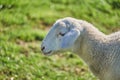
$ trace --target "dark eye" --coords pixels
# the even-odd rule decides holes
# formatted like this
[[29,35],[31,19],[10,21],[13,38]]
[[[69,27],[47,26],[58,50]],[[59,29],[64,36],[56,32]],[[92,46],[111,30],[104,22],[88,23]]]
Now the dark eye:
[[61,33],[60,31],[59,35],[64,36],[65,34],[66,33]]

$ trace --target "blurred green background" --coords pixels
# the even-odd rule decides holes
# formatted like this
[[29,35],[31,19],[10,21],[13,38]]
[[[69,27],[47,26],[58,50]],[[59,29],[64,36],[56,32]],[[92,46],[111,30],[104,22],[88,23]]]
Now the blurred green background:
[[56,20],[60,18],[69,17],[67,16],[85,20],[91,23],[105,33],[108,34],[112,32],[120,30],[120,0],[0,0],[0,80],[98,80],[91,73],[88,69],[87,65],[77,56],[69,52],[62,53],[48,57],[45,56],[41,54],[40,47],[41,41],[42,41],[49,29]]

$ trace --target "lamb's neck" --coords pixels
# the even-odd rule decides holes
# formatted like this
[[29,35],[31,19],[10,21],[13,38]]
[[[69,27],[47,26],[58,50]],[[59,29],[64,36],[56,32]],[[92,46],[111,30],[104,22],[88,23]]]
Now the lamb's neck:
[[[84,55],[85,54],[91,57],[95,57],[97,54],[97,56],[102,55],[98,53],[99,49],[100,51],[101,49],[104,45],[107,40],[106,37],[106,35],[101,32],[96,28],[92,26],[87,26],[89,27],[86,27],[83,34],[85,36],[81,36],[83,37],[81,40],[82,42],[81,46],[83,54]],[[95,52],[96,51],[98,52]],[[92,59],[93,61],[93,58]]]
[[101,69],[102,69],[102,65],[103,67],[101,60],[102,59],[103,59],[104,52],[103,54],[101,53],[99,52],[101,52],[105,42],[106,42],[106,35],[101,32],[95,28],[93,27],[86,27],[86,30],[85,28],[83,35],[85,36],[82,36],[81,40],[80,38],[79,50],[76,50],[78,55],[88,64],[94,74],[99,74]]

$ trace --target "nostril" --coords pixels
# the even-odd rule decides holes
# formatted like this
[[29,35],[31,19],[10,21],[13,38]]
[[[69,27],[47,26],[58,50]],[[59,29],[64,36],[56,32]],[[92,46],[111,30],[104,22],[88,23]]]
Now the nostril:
[[43,51],[45,49],[44,45],[41,49]]

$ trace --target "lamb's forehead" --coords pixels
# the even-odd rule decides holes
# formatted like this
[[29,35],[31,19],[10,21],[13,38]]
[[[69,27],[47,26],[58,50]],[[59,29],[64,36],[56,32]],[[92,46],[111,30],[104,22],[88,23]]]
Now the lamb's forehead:
[[76,19],[70,17],[66,17],[68,18],[65,18],[57,20],[57,22],[62,22],[68,24],[75,21]]
[[[69,17],[66,18],[58,19],[54,24],[54,26],[53,24],[54,29],[59,29],[59,30],[63,28],[64,30],[64,28],[71,29],[69,28],[74,28],[78,25],[79,25],[80,22],[82,25],[83,21],[81,20],[76,19]],[[71,25],[72,25],[72,26],[71,27]]]
[[54,25],[56,27],[69,27],[65,25],[69,24],[67,25],[69,25],[73,22],[74,22],[75,19],[68,17],[66,18],[60,19],[55,22]]
[[58,29],[59,30],[63,28],[67,28],[68,27],[64,21],[62,20],[57,20],[53,25],[53,29],[56,29],[54,30]]

